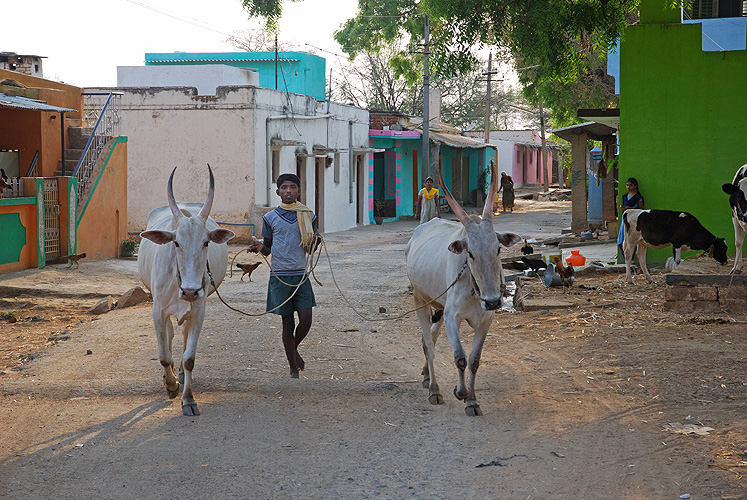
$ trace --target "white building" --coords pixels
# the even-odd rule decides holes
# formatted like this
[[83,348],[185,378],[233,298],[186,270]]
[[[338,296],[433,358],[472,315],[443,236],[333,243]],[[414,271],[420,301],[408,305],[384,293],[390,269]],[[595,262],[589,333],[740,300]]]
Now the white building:
[[196,87],[199,94],[204,95],[214,95],[218,86],[259,86],[259,73],[255,70],[249,70],[221,64],[205,65],[148,66],[117,66],[117,87]]
[[167,204],[166,187],[171,169],[178,167],[174,180],[174,193],[177,201],[203,201],[208,187],[207,162],[211,165],[216,177],[216,195],[211,214],[216,221],[237,224],[253,224],[256,235],[261,231],[261,217],[280,202],[274,182],[279,174],[289,172],[298,174],[302,181],[302,201],[318,214],[320,230],[324,232],[341,231],[367,222],[369,165],[368,156],[368,111],[348,105],[317,101],[311,97],[251,86],[222,86],[215,89],[215,95],[199,95],[195,87],[156,87],[101,89],[85,89],[89,91],[119,91],[124,93],[121,99],[121,135],[128,136],[128,231],[139,231],[145,229],[148,215],[153,208]]

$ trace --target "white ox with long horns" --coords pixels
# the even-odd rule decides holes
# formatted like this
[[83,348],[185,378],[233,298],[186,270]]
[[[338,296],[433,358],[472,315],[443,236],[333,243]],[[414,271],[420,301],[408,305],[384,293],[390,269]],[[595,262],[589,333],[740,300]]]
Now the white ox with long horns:
[[192,372],[195,360],[196,348],[204,317],[206,297],[214,291],[209,272],[215,287],[221,283],[225,275],[228,256],[226,243],[234,236],[233,232],[221,228],[209,215],[214,197],[214,179],[212,170],[208,164],[210,182],[206,203],[177,203],[174,198],[172,184],[175,168],[169,177],[167,193],[169,206],[154,209],[150,214],[146,231],[141,233],[142,240],[138,254],[138,268],[141,279],[153,295],[153,318],[158,342],[159,360],[164,369],[164,381],[169,397],[175,398],[181,385],[177,380],[171,350],[174,333],[173,316],[179,325],[183,325],[184,346],[179,378],[183,385],[181,403],[184,415],[200,415],[192,393]]
[[[434,349],[441,327],[444,323],[459,374],[459,381],[454,390],[455,397],[466,402],[465,412],[469,416],[483,415],[475,397],[475,380],[485,339],[496,310],[503,306],[504,281],[500,255],[500,245],[509,247],[521,241],[521,237],[512,233],[495,233],[492,221],[493,196],[488,196],[481,218],[468,215],[448,190],[439,171],[439,180],[449,205],[461,222],[449,221],[437,218],[417,227],[406,248],[406,266],[422,331],[422,340],[426,361],[422,372],[424,376],[423,385],[429,389],[429,403],[444,404],[434,372]],[[468,360],[460,340],[460,324],[465,320],[474,330],[472,349]],[[497,191],[497,172],[494,166],[489,194]],[[465,371],[469,367],[469,383],[465,384]],[[431,315],[431,306],[436,312]]]

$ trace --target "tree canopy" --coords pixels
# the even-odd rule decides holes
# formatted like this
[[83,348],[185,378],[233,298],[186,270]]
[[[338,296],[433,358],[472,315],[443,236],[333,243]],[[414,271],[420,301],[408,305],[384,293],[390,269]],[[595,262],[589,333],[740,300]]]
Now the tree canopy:
[[[567,91],[564,85],[587,80],[599,66],[601,55],[614,45],[638,5],[638,0],[358,0],[359,10],[355,17],[347,21],[335,34],[335,38],[352,60],[362,53],[375,53],[396,43],[402,48],[390,56],[390,64],[398,77],[403,75],[409,83],[418,82],[421,72],[425,17],[429,18],[431,63],[430,70],[434,76],[445,78],[474,71],[479,63],[475,50],[489,47],[506,57],[513,57],[523,83],[530,88],[524,95],[532,102],[544,100],[547,107],[555,107],[553,89]],[[270,24],[281,16],[281,0],[241,0],[251,15],[262,15]],[[603,101],[609,96],[609,92],[601,92],[598,101]]]

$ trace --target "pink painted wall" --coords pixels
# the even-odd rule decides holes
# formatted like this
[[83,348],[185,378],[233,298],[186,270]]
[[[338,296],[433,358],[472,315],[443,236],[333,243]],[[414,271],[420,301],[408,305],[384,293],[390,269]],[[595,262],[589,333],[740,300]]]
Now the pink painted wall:
[[[541,169],[541,149],[534,148],[519,144],[514,144],[512,155],[512,177],[515,183],[520,184],[543,184],[543,179]],[[546,166],[548,183],[552,178],[552,171],[553,151],[547,150],[547,161]]]

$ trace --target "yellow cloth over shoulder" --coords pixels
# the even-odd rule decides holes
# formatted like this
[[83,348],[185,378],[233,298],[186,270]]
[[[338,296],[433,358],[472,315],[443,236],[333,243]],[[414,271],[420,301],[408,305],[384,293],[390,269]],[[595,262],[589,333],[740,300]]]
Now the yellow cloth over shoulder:
[[423,196],[427,199],[432,199],[437,195],[439,195],[439,191],[437,188],[433,188],[429,190],[427,188],[423,188]]
[[292,204],[287,204],[281,203],[279,206],[285,210],[297,212],[298,224],[301,236],[301,244],[307,253],[311,253],[314,236],[314,231],[312,223],[312,211],[300,202],[296,202]]

